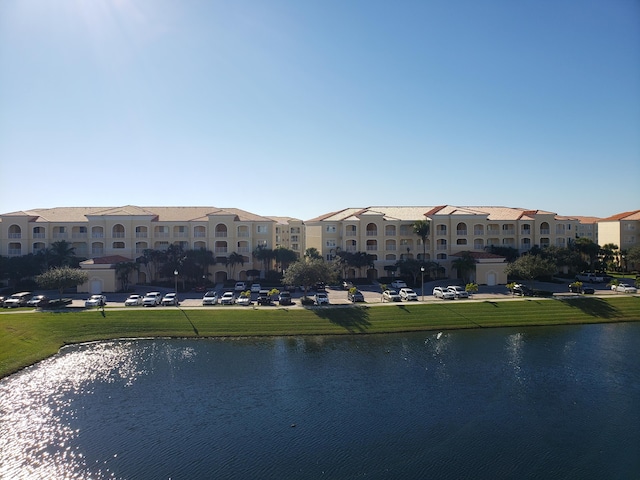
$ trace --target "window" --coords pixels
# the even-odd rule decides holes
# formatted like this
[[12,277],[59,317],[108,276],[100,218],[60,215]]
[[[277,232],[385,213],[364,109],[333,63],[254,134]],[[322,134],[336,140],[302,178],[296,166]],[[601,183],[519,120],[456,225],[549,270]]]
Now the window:
[[125,247],[125,243],[123,242],[113,242],[112,247],[114,249],[124,249]]
[[336,231],[336,226],[334,225],[327,225],[326,228],[326,232],[329,233],[335,233]]
[[336,246],[336,240],[334,239],[330,239],[326,241],[326,247],[331,248],[337,247]]
[[267,226],[265,225],[257,225],[256,230],[258,234],[266,234],[268,231]]

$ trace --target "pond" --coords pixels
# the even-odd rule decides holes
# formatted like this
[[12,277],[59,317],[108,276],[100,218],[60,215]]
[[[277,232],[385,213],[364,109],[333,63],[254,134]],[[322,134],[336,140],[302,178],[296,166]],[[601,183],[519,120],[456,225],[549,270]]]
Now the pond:
[[386,335],[183,340],[177,339],[147,339],[101,342],[64,348],[58,355],[0,381],[0,479],[99,479],[322,478],[341,479],[364,478],[491,478],[545,479],[550,478],[638,478],[640,471],[640,323],[541,328],[495,329]]

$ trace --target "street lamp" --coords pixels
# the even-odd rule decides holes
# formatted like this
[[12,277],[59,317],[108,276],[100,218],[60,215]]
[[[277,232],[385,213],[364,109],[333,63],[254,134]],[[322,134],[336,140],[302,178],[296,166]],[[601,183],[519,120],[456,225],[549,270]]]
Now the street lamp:
[[177,293],[178,283],[178,270],[176,269],[174,270],[175,286],[175,293],[176,303],[177,301],[177,297],[178,291]]
[[424,277],[425,267],[423,266],[422,265],[420,269],[421,271],[421,288],[422,298],[422,302],[424,302]]

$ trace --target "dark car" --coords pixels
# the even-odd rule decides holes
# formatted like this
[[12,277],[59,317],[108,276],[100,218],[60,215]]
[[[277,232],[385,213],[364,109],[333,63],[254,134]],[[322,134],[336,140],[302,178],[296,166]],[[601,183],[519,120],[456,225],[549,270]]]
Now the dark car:
[[271,305],[271,298],[268,290],[260,290],[258,294],[257,303],[259,305]]
[[279,294],[278,300],[280,305],[291,305],[292,303],[292,298],[290,292],[286,291],[284,291]]
[[361,291],[357,290],[353,291],[349,291],[347,294],[347,299],[353,303],[358,302],[363,302],[365,301],[364,296]]
[[515,284],[512,290],[512,291],[514,295],[528,296],[532,296],[533,295],[533,291],[528,287],[524,285],[520,284]]
[[585,294],[593,294],[595,293],[595,289],[592,287],[583,287],[582,289],[582,293]]

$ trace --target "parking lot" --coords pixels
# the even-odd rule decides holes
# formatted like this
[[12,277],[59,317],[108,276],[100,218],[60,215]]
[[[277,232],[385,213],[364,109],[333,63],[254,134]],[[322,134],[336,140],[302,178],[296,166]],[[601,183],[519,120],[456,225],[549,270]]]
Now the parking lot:
[[[498,300],[507,300],[521,297],[514,297],[503,284],[496,286],[480,286],[478,293],[473,294],[469,299],[458,299],[453,301],[475,301],[491,299]],[[180,308],[244,308],[236,305],[224,306],[219,305],[203,307],[201,302],[205,292],[179,292]],[[357,286],[364,296],[366,305],[385,305],[388,303],[383,301],[379,284]],[[445,287],[450,284],[445,281],[425,283],[424,297],[420,288],[414,289],[418,297],[417,303],[423,303],[449,301],[436,298],[431,294],[435,286]],[[577,296],[568,292],[568,284],[533,282],[531,288],[553,292],[555,296]],[[330,305],[349,305],[353,304],[347,299],[347,290],[337,287],[327,287],[326,291],[329,298]],[[107,308],[124,307],[124,302],[129,294],[119,293],[107,293]],[[146,287],[137,287],[135,293],[143,295],[150,291],[158,291],[163,294],[173,292],[174,289]],[[87,294],[76,294],[72,295],[65,295],[73,298],[72,307],[84,307],[84,301],[90,296]],[[596,296],[601,295],[617,295],[609,287],[603,284],[594,284]],[[304,293],[299,289],[292,293],[293,303],[285,308],[294,308],[302,306],[300,300]],[[251,306],[255,308],[258,294],[253,292]],[[221,284],[214,289],[221,294],[225,290]],[[310,291],[307,296],[313,297],[316,292]],[[176,308],[171,306],[167,307],[159,306],[155,308]],[[141,306],[126,308],[142,308]],[[272,307],[259,307],[263,308],[274,308]],[[273,303],[277,305],[277,301]]]

